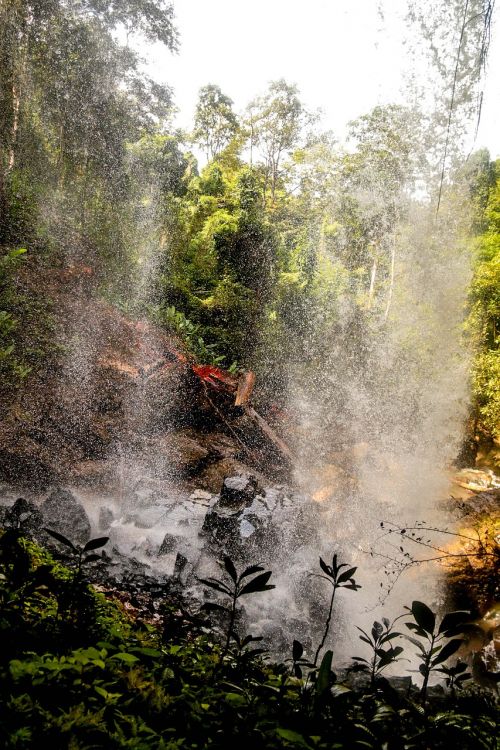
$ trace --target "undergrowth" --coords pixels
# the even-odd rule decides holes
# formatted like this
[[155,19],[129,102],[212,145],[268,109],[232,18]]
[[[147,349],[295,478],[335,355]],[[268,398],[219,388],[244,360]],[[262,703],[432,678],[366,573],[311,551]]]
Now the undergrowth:
[[[362,630],[361,640],[371,648],[372,656],[354,658],[351,671],[366,671],[368,678],[355,689],[332,672],[332,650],[321,653],[325,639],[309,658],[298,640],[291,644],[291,658],[279,664],[255,646],[258,639],[239,632],[235,626],[240,597],[269,595],[271,572],[254,565],[239,573],[230,558],[223,560],[222,577],[204,581],[218,599],[199,611],[186,628],[184,611],[166,593],[162,621],[152,626],[128,615],[121,605],[88,585],[82,559],[86,551],[75,547],[68,567],[55,560],[49,552],[26,537],[21,528],[4,530],[0,538],[0,700],[1,704],[0,745],[8,749],[44,747],[86,750],[97,748],[171,749],[190,748],[376,748],[382,750],[421,748],[496,748],[496,706],[491,694],[470,686],[465,668],[445,665],[461,645],[468,630],[467,613],[449,613],[438,623],[435,614],[422,602],[414,602],[400,618],[411,635],[408,639],[387,620],[374,623],[371,634]],[[399,660],[410,642],[416,645],[421,658],[422,689],[402,696],[381,673],[390,664]],[[442,671],[454,688],[437,699],[428,697],[427,682],[432,671]],[[210,626],[208,611],[219,614],[220,629]],[[331,566],[322,561],[321,569],[330,575],[338,564],[335,556]],[[105,538],[88,543],[88,551],[105,545]],[[356,590],[352,567],[345,582]],[[326,603],[329,624],[333,608]]]

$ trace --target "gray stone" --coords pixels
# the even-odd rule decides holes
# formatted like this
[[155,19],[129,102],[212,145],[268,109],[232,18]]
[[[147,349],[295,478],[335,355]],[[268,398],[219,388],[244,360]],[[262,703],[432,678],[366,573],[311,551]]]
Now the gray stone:
[[165,516],[165,507],[155,505],[149,507],[141,508],[136,511],[126,515],[125,522],[132,523],[138,528],[147,529],[151,528],[161,521]]
[[226,546],[237,540],[239,536],[240,513],[220,512],[213,510],[206,514],[202,529],[202,533],[208,536],[219,545]]
[[256,478],[248,473],[235,476],[226,478],[223,483],[221,490],[219,504],[223,508],[228,508],[234,510],[242,510],[251,505],[258,492],[258,484]]
[[101,531],[105,531],[109,529],[114,520],[114,515],[112,510],[109,507],[103,506],[100,508],[98,526]]
[[5,509],[3,521],[7,527],[22,529],[24,532],[33,533],[39,530],[42,524],[43,517],[39,508],[33,502],[19,497],[9,509]]
[[412,686],[412,681],[411,676],[387,676],[386,678],[391,687],[400,695],[404,697],[409,696]]
[[41,506],[45,526],[65,536],[75,543],[85,544],[90,539],[91,529],[90,521],[84,508],[69,491],[58,489],[53,491],[46,501]]
[[178,543],[177,537],[169,533],[166,533],[164,538],[162,542],[158,551],[158,555],[168,555],[174,551]]

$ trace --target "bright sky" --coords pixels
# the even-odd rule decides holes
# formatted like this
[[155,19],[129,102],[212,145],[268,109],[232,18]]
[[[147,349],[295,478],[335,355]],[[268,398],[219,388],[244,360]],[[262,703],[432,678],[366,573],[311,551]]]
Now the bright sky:
[[[368,111],[378,103],[401,101],[402,71],[408,63],[404,43],[405,29],[403,14],[406,3],[401,0],[173,0],[181,39],[180,54],[173,56],[158,44],[147,49],[150,75],[173,86],[178,113],[176,125],[191,130],[199,88],[208,83],[215,83],[233,99],[236,110],[241,111],[252,98],[265,90],[269,81],[281,78],[298,85],[302,99],[308,108],[323,111],[322,127],[341,137],[348,121]],[[493,158],[500,155],[500,20],[497,19],[493,32],[488,75],[485,90],[481,125],[476,147],[487,146]],[[383,6],[384,18],[379,13],[379,6]]]

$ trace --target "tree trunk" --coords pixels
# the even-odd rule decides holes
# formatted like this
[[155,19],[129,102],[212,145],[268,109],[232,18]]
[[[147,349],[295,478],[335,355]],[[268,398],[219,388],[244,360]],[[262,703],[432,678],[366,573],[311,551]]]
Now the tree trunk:
[[377,269],[377,258],[375,257],[373,261],[372,269],[371,273],[370,284],[368,295],[368,308],[371,309],[374,297],[375,285]]
[[384,315],[384,321],[387,321],[392,301],[394,286],[395,265],[396,243],[395,239],[393,236],[391,246],[391,265],[390,280],[389,289],[386,307]]

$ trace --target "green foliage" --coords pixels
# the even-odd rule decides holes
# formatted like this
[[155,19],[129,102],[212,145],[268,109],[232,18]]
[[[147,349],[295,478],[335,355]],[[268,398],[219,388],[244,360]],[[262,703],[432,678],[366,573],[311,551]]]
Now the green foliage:
[[477,413],[481,429],[492,437],[498,437],[500,421],[500,352],[499,344],[500,314],[500,196],[499,164],[495,163],[493,171],[493,181],[485,208],[480,215],[484,217],[485,230],[477,239],[475,244],[474,273],[469,295],[470,311],[468,321],[468,326],[475,349],[475,357],[472,374],[472,383]]
[[[162,637],[160,630],[129,620],[117,606],[86,586],[87,621],[74,622],[74,615],[56,605],[75,574],[52,559],[48,553],[13,529],[0,536],[0,703],[2,710],[0,742],[4,748],[62,747],[83,748],[231,748],[237,743],[245,748],[367,748],[401,750],[405,748],[446,750],[451,741],[466,749],[494,750],[496,739],[496,710],[492,700],[478,692],[450,693],[435,711],[431,700],[425,716],[413,698],[401,698],[382,682],[359,692],[338,681],[332,670],[332,651],[326,651],[317,670],[304,661],[302,646],[296,641],[293,646],[294,667],[302,663],[306,676],[263,658],[263,650],[247,648],[254,639],[233,634],[231,648],[224,651],[207,632],[191,631],[178,636],[171,626]],[[209,579],[204,583],[232,604],[237,599],[269,590],[269,572],[256,564],[239,574],[230,559],[224,559],[225,577]],[[425,605],[413,603],[415,625],[435,633],[435,618]],[[439,630],[449,636],[458,627],[457,612],[444,617]],[[444,673],[443,650],[438,660]],[[459,664],[454,679],[464,672]],[[70,540],[64,541],[65,548],[73,549]],[[337,580],[348,571],[337,571]],[[92,540],[91,547],[102,541]]]
[[216,159],[234,136],[238,129],[238,122],[232,108],[233,103],[231,99],[222,93],[218,86],[210,84],[200,89],[198,102],[195,114],[193,139],[203,147],[208,159]]
[[241,597],[274,589],[274,585],[268,583],[271,576],[271,571],[265,571],[263,567],[258,565],[252,565],[248,567],[239,575],[231,558],[226,555],[223,560],[223,566],[230,582],[212,577],[207,579],[200,579],[200,582],[228,598],[229,606],[227,607],[218,603],[210,603],[204,606],[207,610],[224,612],[228,617],[228,624],[226,633],[224,650],[221,658],[227,653],[232,638],[236,640],[240,649],[255,639],[249,636],[242,641],[234,630],[238,599]]
[[0,258],[0,375],[6,383],[19,383],[29,374],[30,368],[16,354],[15,331],[19,321],[11,312],[15,307],[18,300],[14,282],[15,272],[22,257],[26,252],[25,247],[6,251]]

